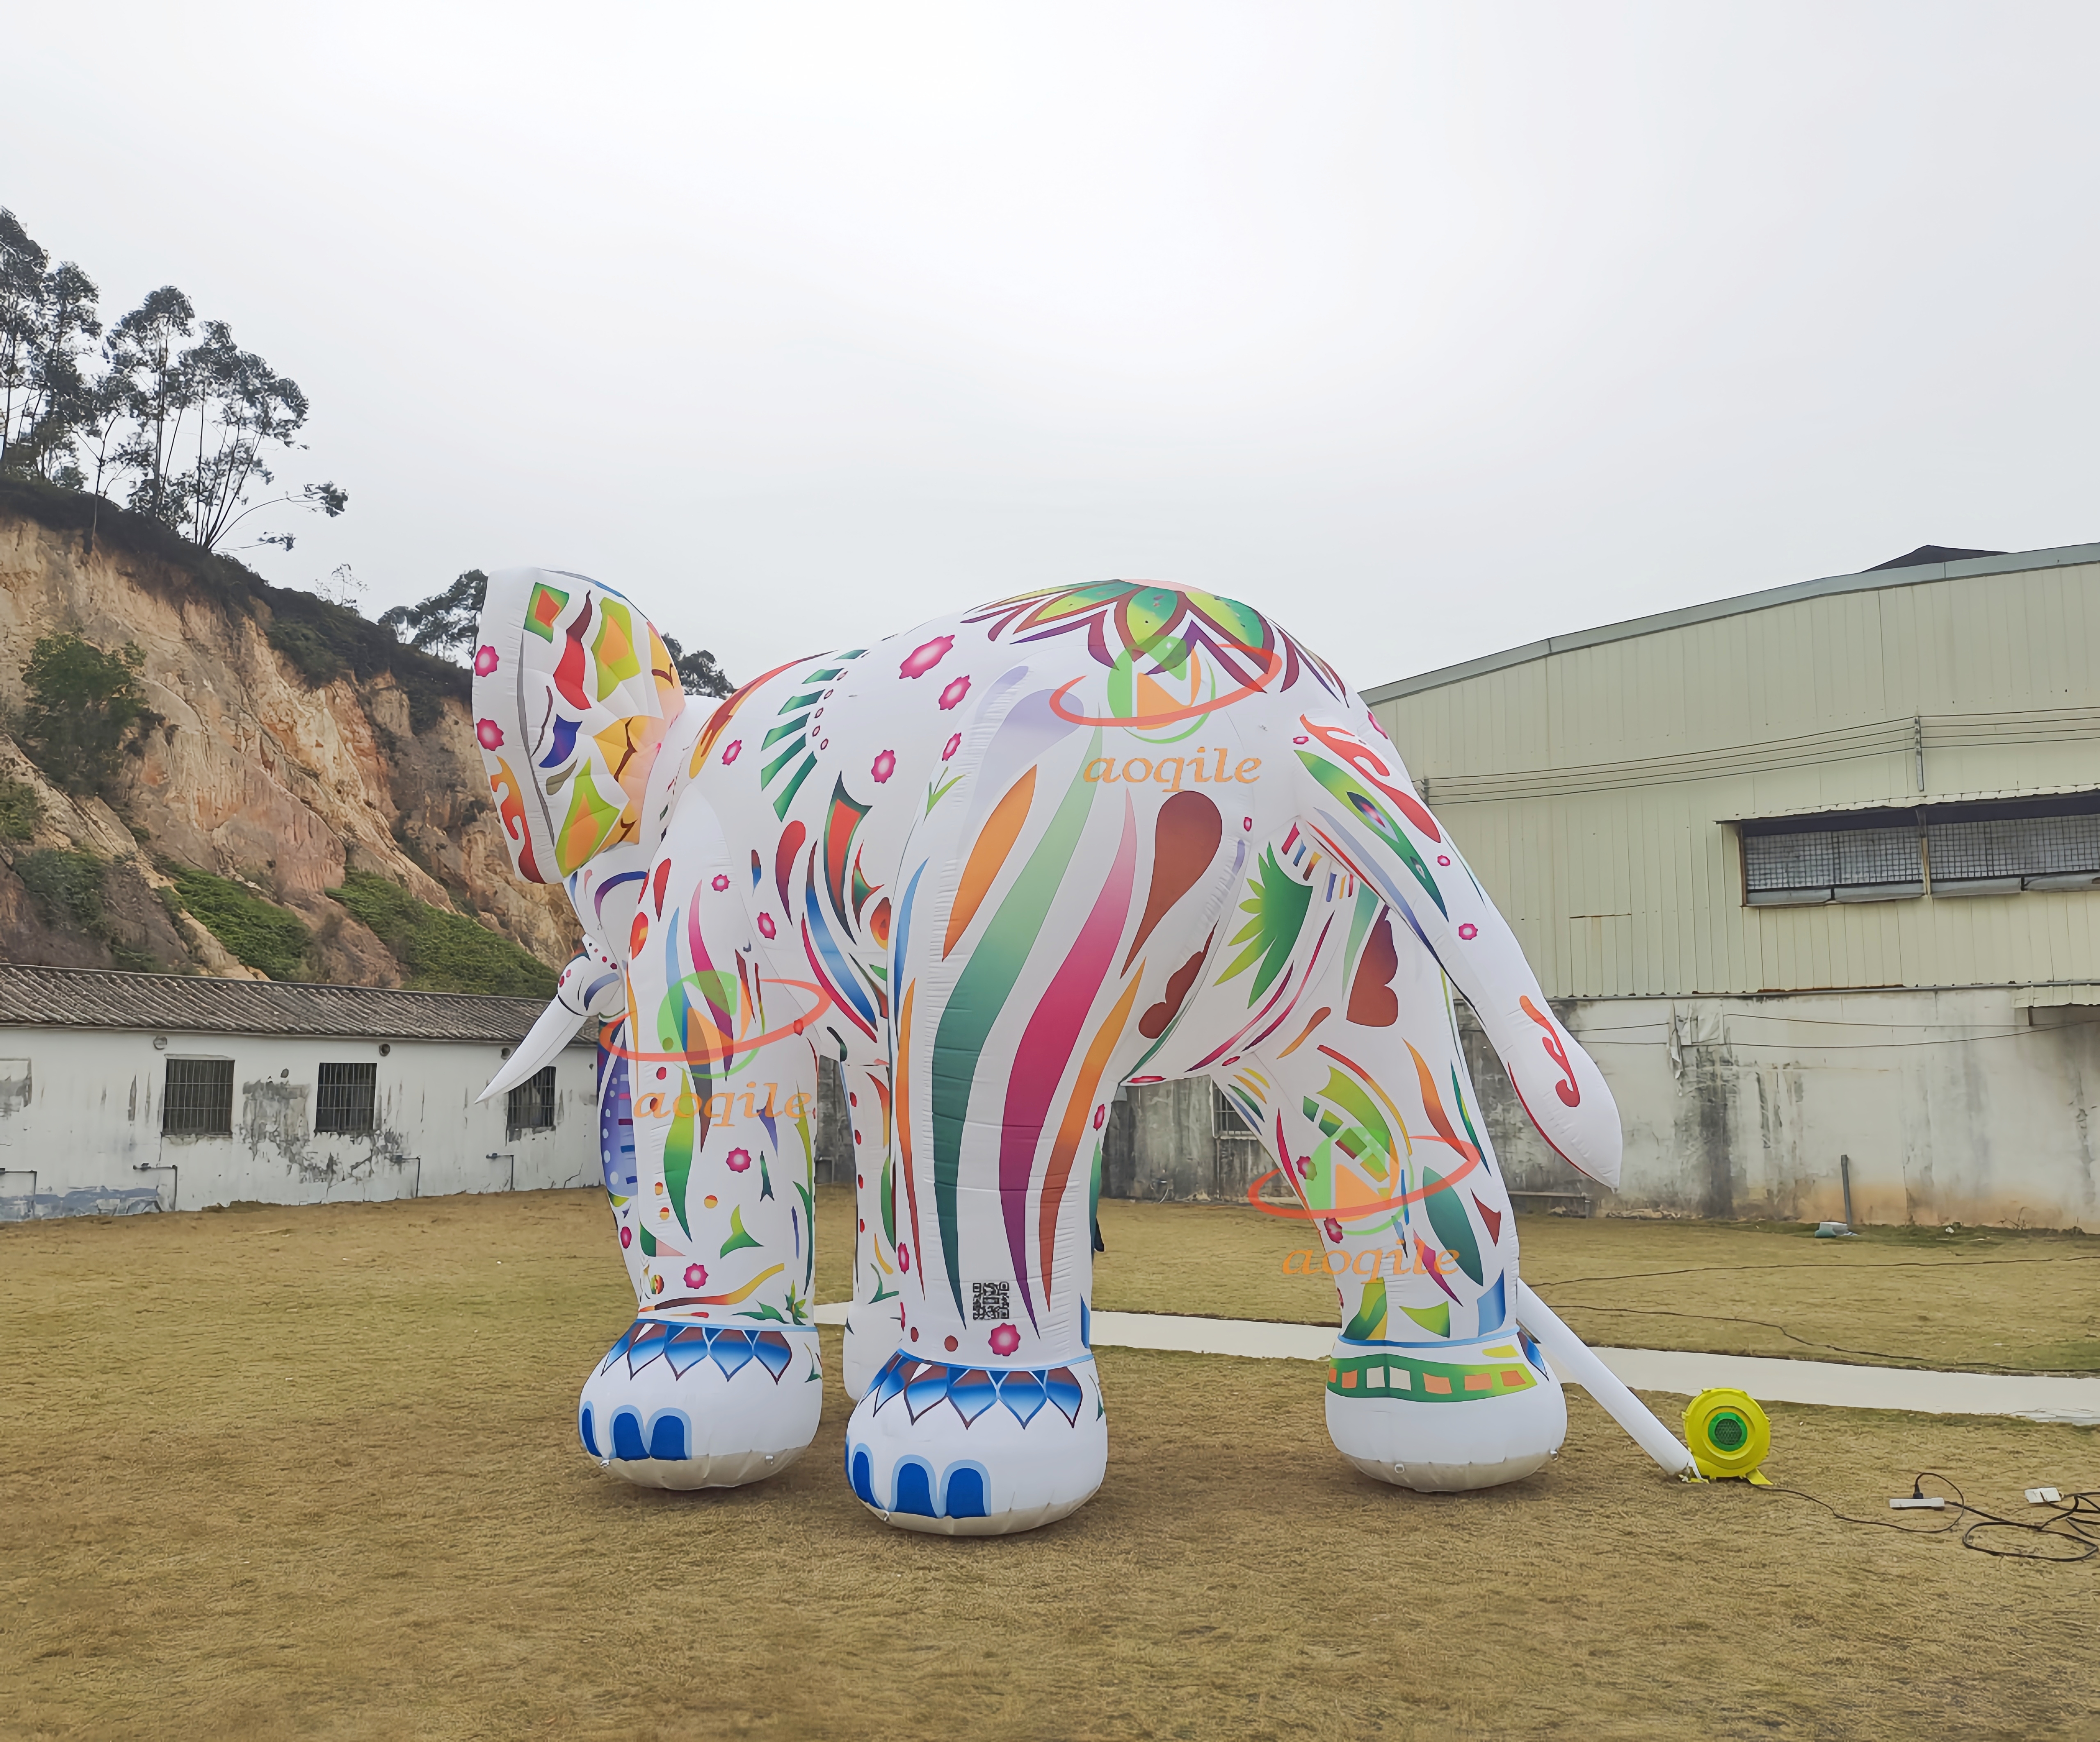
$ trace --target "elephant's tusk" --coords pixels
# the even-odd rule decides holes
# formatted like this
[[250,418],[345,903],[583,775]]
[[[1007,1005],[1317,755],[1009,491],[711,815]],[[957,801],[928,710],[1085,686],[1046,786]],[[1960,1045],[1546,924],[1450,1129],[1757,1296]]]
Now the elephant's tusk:
[[518,1086],[559,1054],[589,1017],[589,1012],[571,1010],[558,999],[551,1003],[479,1097],[478,1104]]
[[1664,1471],[1689,1480],[1696,1477],[1692,1455],[1671,1432],[1537,1295],[1520,1280],[1517,1289],[1517,1320],[1561,1369],[1562,1377],[1581,1385]]
[[563,968],[554,999],[480,1096],[477,1104],[517,1086],[551,1061],[570,1043],[583,1024],[594,1016],[608,1017],[616,1012],[624,995],[619,965],[586,940],[585,948]]

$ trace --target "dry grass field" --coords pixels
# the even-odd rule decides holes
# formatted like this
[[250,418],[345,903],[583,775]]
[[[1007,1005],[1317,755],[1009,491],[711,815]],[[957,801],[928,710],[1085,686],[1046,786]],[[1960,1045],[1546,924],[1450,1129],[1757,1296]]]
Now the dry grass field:
[[[1852,1240],[1820,1241],[1802,1226],[1526,1216],[1518,1220],[1522,1275],[1585,1339],[1599,1345],[1692,1350],[1880,1365],[2076,1373],[2100,1373],[2100,1236],[1988,1229],[1872,1228]],[[1238,1206],[1103,1202],[1105,1254],[1096,1258],[1095,1305],[1102,1308],[1335,1324],[1335,1291],[1323,1276],[1283,1273],[1289,1254],[1319,1246],[1306,1224]],[[850,1204],[840,1203],[834,1252],[850,1237]],[[844,1268],[829,1299],[850,1291]]]
[[[891,1532],[853,1502],[839,1471],[847,1405],[835,1381],[812,1453],[779,1479],[735,1493],[668,1496],[603,1477],[573,1443],[580,1380],[628,1317],[602,1202],[579,1192],[0,1227],[0,1737],[1211,1738],[1742,1737],[2100,1739],[2093,1619],[2100,1611],[2100,1563],[2049,1567],[1965,1553],[1955,1540],[1848,1524],[1789,1494],[1667,1481],[1577,1392],[1564,1457],[1528,1483],[1470,1497],[1416,1497],[1358,1478],[1326,1442],[1317,1371],[1304,1365],[1105,1351],[1113,1447],[1105,1490],[1072,1520],[1015,1539],[955,1542]],[[2100,1488],[2100,1433],[2058,1427],[1775,1407],[1774,1476],[1870,1518],[1922,1467],[1945,1471],[1979,1503],[2017,1509],[2025,1484]],[[1192,1243],[1223,1260],[1231,1214],[1108,1206],[1102,1303],[1197,1310],[1182,1288]],[[1676,1253],[1643,1225],[1525,1224],[1541,1279],[1652,1268]],[[1718,1231],[1716,1251],[1822,1257],[1782,1237]],[[1177,1253],[1172,1288],[1141,1286],[1150,1240]],[[1282,1311],[1251,1285],[1230,1310]],[[1940,1359],[1944,1328],[1916,1327],[1919,1347]],[[1728,1284],[1725,1308],[1774,1299]]]

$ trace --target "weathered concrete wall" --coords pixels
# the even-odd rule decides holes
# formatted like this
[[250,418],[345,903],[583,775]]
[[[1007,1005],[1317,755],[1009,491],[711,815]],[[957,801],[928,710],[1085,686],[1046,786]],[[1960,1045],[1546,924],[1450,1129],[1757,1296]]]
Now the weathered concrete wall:
[[1597,1060],[1617,1100],[1627,1140],[1621,1184],[1616,1194],[1584,1180],[1545,1146],[1518,1105],[1499,1064],[1462,1006],[1462,1034],[1496,1154],[1512,1190],[1582,1191],[1601,1211],[1808,1221],[1844,1216],[1840,1158],[1850,1158],[1854,1219],[1859,1222],[2100,1227],[2100,1178],[2089,1123],[2100,1078],[2100,1007],[2071,1003],[2093,989],[2006,989],[1829,993],[1748,998],[1555,1000],[1562,1020]]
[[[22,1027],[0,1033],[0,1220],[31,1215],[29,1169],[36,1171],[34,1214],[117,1213],[159,1207],[194,1209],[236,1201],[303,1203],[507,1189],[528,1189],[583,1184],[601,1179],[594,1103],[595,1065],[592,1050],[572,1047],[555,1061],[555,1122],[551,1130],[510,1131],[504,1096],[477,1105],[476,1098],[503,1060],[496,1044],[389,1042],[327,1040],[170,1034],[159,1050],[152,1034]],[[169,1056],[233,1060],[232,1134],[221,1136],[163,1136],[162,1100]],[[311,1127],[317,1065],[321,1062],[377,1064],[375,1128],[368,1136],[316,1135]]]
[[850,1184],[853,1155],[849,1109],[841,1073],[836,1060],[818,1060],[818,1085],[812,1137],[816,1177],[822,1183]]
[[1154,1200],[1210,1198],[1217,1195],[1217,1144],[1213,1132],[1212,1087],[1207,1079],[1186,1079],[1127,1088],[1123,1099],[1114,1104],[1104,1140],[1102,1192],[1105,1196]]
[[[1462,1003],[1459,1025],[1489,1140],[1511,1192],[1579,1195],[1595,1213],[1813,1221],[1845,1215],[1840,1158],[1850,1159],[1853,1219],[1862,1224],[1943,1223],[2100,1228],[2100,1177],[2091,1113],[2100,1087],[2100,987],[1802,994],[1746,998],[1555,1000],[1555,1011],[1597,1060],[1617,1098],[1627,1140],[1621,1184],[1616,1193],[1586,1180],[1545,1146],[1517,1102],[1503,1069]],[[1272,1163],[1257,1141],[1214,1136],[1210,1085],[1186,1082],[1129,1088],[1106,1131],[1105,1196],[1236,1199]]]
[[1217,1110],[1217,1094],[1207,1080],[1187,1080],[1129,1087],[1113,1105],[1104,1136],[1102,1196],[1178,1201],[1237,1200],[1244,1197],[1252,1181],[1274,1165],[1256,1136]]

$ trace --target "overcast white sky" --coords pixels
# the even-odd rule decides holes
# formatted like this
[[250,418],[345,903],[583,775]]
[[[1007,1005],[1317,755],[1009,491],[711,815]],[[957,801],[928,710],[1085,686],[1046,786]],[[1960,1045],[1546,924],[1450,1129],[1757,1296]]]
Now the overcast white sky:
[[2091,90],[2100,8],[2075,5],[1127,4],[240,7],[192,4],[8,10],[0,202],[100,283],[106,318],[171,281],[309,391],[311,447],[287,472],[346,485],[350,514],[250,561],[289,585],[352,562],[373,611],[428,594],[465,567],[543,562],[613,583],[736,676],[1033,585],[1148,576],[1230,593],[1277,614],[1363,687],[1549,633],[1874,563],[1925,542],[2019,549],[2098,538],[2100,236]]

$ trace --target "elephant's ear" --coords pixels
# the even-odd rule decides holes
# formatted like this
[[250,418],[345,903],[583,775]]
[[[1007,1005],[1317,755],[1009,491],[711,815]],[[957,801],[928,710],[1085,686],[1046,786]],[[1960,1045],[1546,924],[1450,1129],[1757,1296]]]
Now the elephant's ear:
[[590,861],[622,846],[643,846],[640,801],[665,732],[686,704],[671,659],[655,627],[621,595],[585,577],[558,571],[517,568],[496,574],[488,582],[473,663],[475,730],[512,862],[520,875],[536,883],[567,881]]

